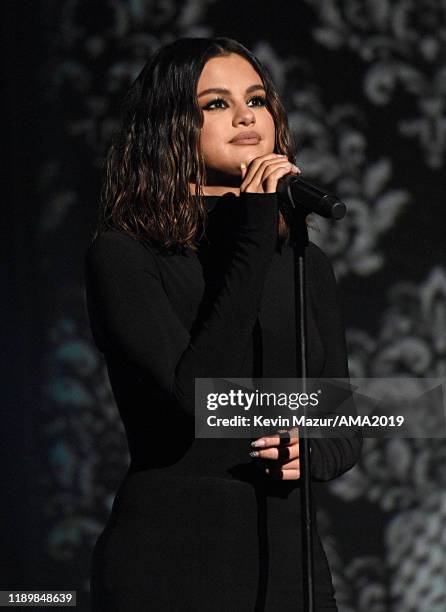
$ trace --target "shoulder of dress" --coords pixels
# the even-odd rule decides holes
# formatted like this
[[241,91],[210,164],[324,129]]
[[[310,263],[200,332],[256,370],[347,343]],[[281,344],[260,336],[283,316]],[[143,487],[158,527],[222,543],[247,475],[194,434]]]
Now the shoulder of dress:
[[154,255],[158,255],[158,250],[155,244],[148,239],[143,238],[139,239],[128,233],[117,229],[109,229],[100,233],[90,244],[87,250],[100,249],[108,249],[119,248],[120,245],[125,245],[129,248],[137,251],[148,252]]
[[160,256],[156,247],[147,240],[139,240],[133,236],[125,232],[113,229],[109,229],[99,234],[89,245],[85,253],[84,260],[86,265],[106,260],[115,261],[143,262],[147,265],[156,264],[156,259]]

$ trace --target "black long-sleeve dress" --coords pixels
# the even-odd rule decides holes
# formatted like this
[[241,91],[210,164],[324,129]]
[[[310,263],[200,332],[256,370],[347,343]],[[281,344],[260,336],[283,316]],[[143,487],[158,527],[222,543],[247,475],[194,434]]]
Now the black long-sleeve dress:
[[[194,439],[194,377],[299,377],[296,360],[292,244],[277,245],[278,195],[244,193],[240,195],[204,196],[210,223],[197,251],[187,248],[165,255],[147,240],[143,243],[116,229],[103,232],[90,246],[84,259],[88,311],[94,340],[105,357],[112,389],[126,430],[131,458],[131,465],[117,493],[109,520],[93,551],[91,571],[91,599],[93,612],[227,612],[279,612],[303,610],[301,577],[300,482],[274,480],[254,466],[248,439]],[[331,265],[322,251],[311,242],[306,245],[308,373],[310,377],[348,377],[344,332]],[[360,436],[311,440],[311,473],[314,480],[329,480],[348,470],[357,460],[361,444]],[[316,528],[314,540],[316,610],[336,610],[330,572]]]

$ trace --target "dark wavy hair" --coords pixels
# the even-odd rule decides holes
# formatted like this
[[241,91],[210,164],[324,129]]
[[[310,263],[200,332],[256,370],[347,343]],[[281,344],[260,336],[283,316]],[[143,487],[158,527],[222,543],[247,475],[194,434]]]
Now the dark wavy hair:
[[[137,239],[149,239],[165,249],[184,247],[197,248],[197,238],[206,226],[206,209],[203,197],[203,187],[206,183],[205,163],[200,149],[200,130],[203,124],[203,114],[197,100],[197,86],[203,67],[210,58],[236,53],[248,60],[261,78],[266,91],[266,106],[272,115],[275,126],[275,152],[287,155],[290,160],[294,160],[294,151],[286,114],[269,72],[251,52],[235,40],[224,37],[210,38],[181,38],[157,50],[146,63],[124,99],[121,125],[111,144],[106,157],[97,225],[93,238],[105,230],[113,228],[124,231]],[[290,235],[289,224],[280,212],[278,232],[284,242]],[[190,193],[189,182],[196,184],[196,196]]]

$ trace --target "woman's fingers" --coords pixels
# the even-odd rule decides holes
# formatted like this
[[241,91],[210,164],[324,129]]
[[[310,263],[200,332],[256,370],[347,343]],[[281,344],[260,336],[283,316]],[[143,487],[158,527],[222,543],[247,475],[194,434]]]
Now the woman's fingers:
[[259,461],[258,467],[263,470],[265,474],[275,479],[286,480],[296,480],[300,478],[299,443],[298,427],[287,430],[278,430],[279,435],[262,437],[252,442],[251,445],[255,450],[250,451],[250,455]]
[[291,469],[285,469],[281,466],[276,468],[266,468],[265,473],[275,479],[286,480],[298,480],[300,477],[300,469],[293,468]]
[[267,476],[274,479],[287,480],[296,480],[300,478],[300,463],[298,458],[295,459],[284,464],[272,461],[259,462],[258,466]]
[[260,156],[254,159],[248,164],[243,183],[247,185],[251,183],[256,174],[259,170],[263,173],[263,170],[270,161],[282,161],[287,160],[286,156],[274,153],[273,153]]
[[284,462],[271,459],[266,459],[255,460],[258,468],[263,471],[265,475],[275,478],[286,480],[292,480],[300,478],[300,461],[299,456],[295,458]]
[[281,177],[291,173],[296,175],[300,173],[300,169],[294,164],[285,159],[284,161],[277,163],[270,163],[264,170],[261,179],[262,184],[265,188],[265,192],[273,192],[277,190],[277,185],[278,181]]
[[243,168],[246,164],[241,165],[242,178],[241,191],[262,193],[266,192],[271,193],[275,192],[279,178],[291,172],[296,173],[300,173],[299,168],[290,162],[286,155],[272,154],[267,154],[252,160],[247,169]]
[[244,163],[241,164],[242,176],[242,182],[240,187],[241,191],[245,191],[249,187],[251,190],[253,180],[260,167],[264,167],[269,160],[282,161],[287,158],[277,154],[274,153],[270,154],[264,155],[254,159],[248,164]]
[[299,432],[298,427],[287,429],[281,429],[277,430],[279,435],[271,436],[266,436],[259,438],[251,443],[251,446],[257,450],[271,448],[269,447],[282,446],[292,444],[297,444],[299,437]]
[[289,430],[278,430],[279,435],[259,438],[250,445],[256,449],[250,452],[250,455],[259,461],[259,467],[263,469],[264,473],[274,478],[285,480],[294,480],[300,478],[299,441],[298,432],[298,428],[293,428]]
[[291,172],[297,172],[297,166],[295,171],[294,169],[294,165],[286,159],[282,160],[269,160],[266,166],[261,165],[257,173],[254,177],[249,187],[251,190],[253,187],[258,191],[262,191],[266,193],[274,193],[277,189],[277,183],[280,178]]
[[297,442],[284,446],[267,448],[262,450],[258,449],[250,452],[250,456],[255,458],[276,460],[283,461],[294,459],[299,457],[299,446]]

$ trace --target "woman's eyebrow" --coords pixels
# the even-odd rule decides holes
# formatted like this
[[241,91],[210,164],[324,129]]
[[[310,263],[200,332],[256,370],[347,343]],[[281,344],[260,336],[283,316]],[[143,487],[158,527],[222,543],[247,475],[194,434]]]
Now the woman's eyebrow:
[[[230,95],[231,94],[230,90],[229,90],[225,88],[209,88],[205,90],[204,90],[197,96],[198,98],[206,94],[211,93],[217,93],[226,95]],[[261,90],[265,91],[265,87],[263,85],[259,84],[254,84],[256,85],[252,85],[246,89],[246,93],[250,93],[254,91]]]

